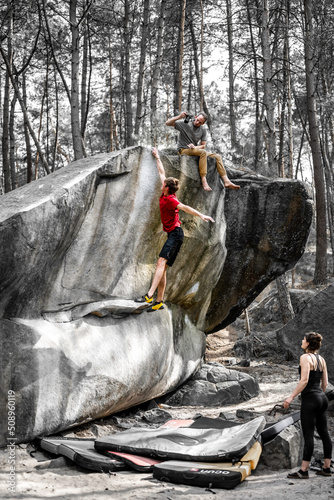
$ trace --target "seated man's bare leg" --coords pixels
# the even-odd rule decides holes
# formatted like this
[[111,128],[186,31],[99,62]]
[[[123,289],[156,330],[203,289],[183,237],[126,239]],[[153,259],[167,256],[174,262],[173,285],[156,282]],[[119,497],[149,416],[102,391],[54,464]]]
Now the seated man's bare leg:
[[231,181],[229,179],[227,175],[223,175],[222,177],[224,184],[226,188],[235,189],[239,189],[240,187],[240,186],[235,184]]
[[212,191],[212,189],[208,184],[206,177],[207,176],[203,176],[202,178],[201,176],[201,180],[203,188],[206,191]]

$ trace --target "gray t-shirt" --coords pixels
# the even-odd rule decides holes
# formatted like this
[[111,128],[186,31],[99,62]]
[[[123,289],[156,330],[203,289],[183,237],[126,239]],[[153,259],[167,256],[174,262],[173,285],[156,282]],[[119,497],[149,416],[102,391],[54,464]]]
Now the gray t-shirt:
[[179,131],[179,135],[178,139],[177,148],[179,150],[182,148],[188,148],[188,145],[191,144],[198,145],[199,141],[207,141],[207,131],[206,127],[202,126],[196,127],[193,124],[193,120],[188,123],[184,123],[183,119],[176,121],[174,125],[175,129]]

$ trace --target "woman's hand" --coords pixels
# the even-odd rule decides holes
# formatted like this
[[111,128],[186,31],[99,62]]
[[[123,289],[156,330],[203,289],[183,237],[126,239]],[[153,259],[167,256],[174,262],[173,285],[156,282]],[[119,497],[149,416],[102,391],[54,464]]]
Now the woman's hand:
[[283,407],[286,409],[288,409],[293,399],[294,398],[290,396],[287,398],[286,399],[283,404]]

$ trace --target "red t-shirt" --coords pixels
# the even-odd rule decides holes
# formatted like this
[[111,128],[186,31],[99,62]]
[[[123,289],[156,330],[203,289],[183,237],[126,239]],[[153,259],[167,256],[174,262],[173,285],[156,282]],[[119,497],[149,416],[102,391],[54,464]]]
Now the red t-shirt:
[[181,225],[179,218],[179,210],[175,207],[180,203],[175,194],[173,194],[166,196],[162,194],[159,201],[160,207],[161,220],[163,225],[163,230],[168,233],[172,231],[177,227]]

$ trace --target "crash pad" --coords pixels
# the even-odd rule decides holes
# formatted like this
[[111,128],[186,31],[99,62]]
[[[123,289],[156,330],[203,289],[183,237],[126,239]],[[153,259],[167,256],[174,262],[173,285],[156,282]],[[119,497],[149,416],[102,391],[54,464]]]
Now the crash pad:
[[261,436],[263,444],[265,444],[272,440],[284,429],[300,420],[300,411],[297,411],[292,414],[288,415],[279,421],[273,424],[266,425],[264,430],[262,431]]
[[208,462],[186,461],[165,461],[153,466],[153,477],[162,481],[166,481],[181,484],[206,487],[212,487],[226,489],[231,489],[235,487],[247,478],[256,467],[262,451],[262,446],[257,440],[250,450],[237,462],[222,462],[218,462],[212,463]]
[[120,433],[104,436],[95,440],[95,449],[100,452],[107,450],[153,457],[157,459],[193,460],[197,461],[216,462],[229,461],[239,459],[248,452],[260,435],[265,425],[265,419],[262,415],[242,425],[221,429],[200,429],[188,427],[175,429],[171,428],[148,429],[144,428],[132,428]]
[[127,465],[122,461],[109,456],[110,457],[102,455],[95,450],[94,445],[95,439],[84,439],[80,438],[74,439],[55,436],[56,437],[48,437],[40,439],[39,444],[45,450],[56,455],[64,456],[70,459],[77,464],[87,469],[108,472],[113,472],[128,469]]
[[250,473],[250,464],[216,463],[215,464],[203,462],[171,461],[167,461],[154,466],[153,471],[153,477],[158,480],[171,482],[181,484],[211,488],[217,488],[230,489],[234,488],[244,480]]

